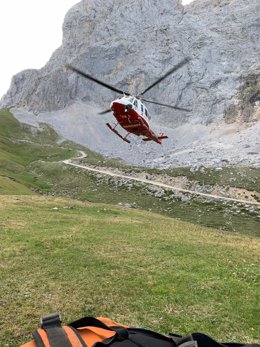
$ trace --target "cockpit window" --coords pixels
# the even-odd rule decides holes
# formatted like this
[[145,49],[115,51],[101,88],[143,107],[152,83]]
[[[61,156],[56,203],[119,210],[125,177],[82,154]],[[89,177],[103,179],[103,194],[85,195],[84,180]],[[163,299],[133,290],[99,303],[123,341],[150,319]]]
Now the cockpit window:
[[127,96],[126,99],[131,103],[135,102],[134,101],[134,97],[130,96]]
[[150,114],[149,114],[147,109],[145,107],[145,113],[146,117],[150,120],[151,118]]

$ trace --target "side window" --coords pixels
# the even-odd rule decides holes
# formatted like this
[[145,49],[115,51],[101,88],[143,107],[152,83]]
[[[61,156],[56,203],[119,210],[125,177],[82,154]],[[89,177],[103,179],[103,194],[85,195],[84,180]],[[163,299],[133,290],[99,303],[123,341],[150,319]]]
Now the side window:
[[150,114],[149,114],[147,109],[145,107],[145,113],[146,117],[150,120],[151,118]]
[[134,103],[134,104],[137,108],[138,107],[137,100],[135,98]]
[[141,111],[143,114],[143,104],[141,104]]

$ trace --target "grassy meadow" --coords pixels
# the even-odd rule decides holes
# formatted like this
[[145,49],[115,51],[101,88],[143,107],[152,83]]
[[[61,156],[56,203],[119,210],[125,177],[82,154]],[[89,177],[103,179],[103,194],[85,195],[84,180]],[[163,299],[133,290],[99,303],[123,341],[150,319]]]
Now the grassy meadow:
[[0,208],[1,275],[0,282],[1,318],[1,329],[0,336],[1,346],[13,347],[30,339],[30,333],[38,324],[39,316],[61,310],[63,321],[68,322],[86,315],[99,315],[108,316],[122,323],[154,329],[163,333],[176,332],[183,334],[199,331],[209,334],[223,341],[229,340],[246,342],[255,341],[259,338],[259,262],[260,242],[257,238],[210,229],[176,220],[153,213],[102,204],[85,203],[70,199],[46,197],[5,195],[1,197]]
[[[259,221],[255,214],[232,215],[221,205],[192,200],[185,203],[164,201],[144,194],[141,188],[127,189],[123,186],[115,188],[110,181],[106,183],[90,173],[62,164],[61,160],[76,156],[78,150],[87,151],[89,163],[106,163],[104,158],[68,141],[61,141],[56,133],[46,125],[37,128],[21,125],[8,110],[0,110],[0,305],[1,309],[0,324],[0,347],[15,347],[31,339],[31,331],[37,327],[40,316],[57,311],[61,312],[64,322],[69,322],[87,315],[106,316],[125,324],[153,329],[163,333],[175,332],[183,334],[200,331],[222,341],[253,342],[259,339],[259,315],[260,307],[259,286],[260,260]],[[119,207],[118,203],[129,203],[136,208]],[[259,180],[252,170],[253,183]],[[118,162],[109,161],[109,165],[118,165]],[[246,174],[237,175],[246,180]]]

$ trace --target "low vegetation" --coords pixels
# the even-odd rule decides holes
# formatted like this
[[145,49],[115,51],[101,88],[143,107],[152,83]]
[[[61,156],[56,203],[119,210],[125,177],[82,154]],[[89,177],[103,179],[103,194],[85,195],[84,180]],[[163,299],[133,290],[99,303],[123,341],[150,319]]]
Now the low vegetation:
[[82,169],[54,163],[37,163],[32,164],[33,170],[37,176],[44,177],[47,185],[52,187],[52,191],[47,194],[53,194],[96,203],[100,203],[105,202],[114,205],[120,205],[149,211],[158,213],[182,220],[215,228],[248,234],[260,236],[259,227],[259,209],[252,207],[245,208],[243,204],[239,204],[216,201],[212,201],[202,198],[192,198],[188,195],[181,194],[177,196],[170,191],[166,192],[162,196],[153,188],[141,183],[126,184],[124,180],[120,181],[108,177],[100,176]]
[[246,189],[246,190],[260,192],[260,170],[256,168],[232,166],[222,167],[218,170],[215,168],[207,168],[202,166],[193,170],[187,167],[173,168],[164,170],[139,167],[130,167],[126,165],[121,161],[115,159],[107,160],[89,151],[86,159],[82,159],[82,163],[107,167],[118,168],[125,172],[126,175],[135,172],[147,172],[147,174],[156,175],[166,174],[171,177],[185,176],[191,181],[196,181],[203,185],[210,185],[212,186],[217,184],[221,186],[227,186]]

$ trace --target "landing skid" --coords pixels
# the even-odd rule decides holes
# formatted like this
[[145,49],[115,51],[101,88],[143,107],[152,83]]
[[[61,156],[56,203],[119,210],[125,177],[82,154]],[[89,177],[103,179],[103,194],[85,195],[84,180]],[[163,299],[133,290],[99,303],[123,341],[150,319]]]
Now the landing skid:
[[[169,137],[165,135],[161,136],[159,136],[156,138],[160,141],[157,142],[161,143],[160,139],[161,140],[166,139]],[[143,141],[156,141],[154,139],[150,138],[143,138]]]
[[116,130],[115,129],[117,125],[114,127],[113,127],[108,123],[105,124],[111,129],[109,130],[111,130],[124,141],[128,143],[130,143],[130,142],[127,138],[127,137],[129,134],[128,132],[124,137]]

